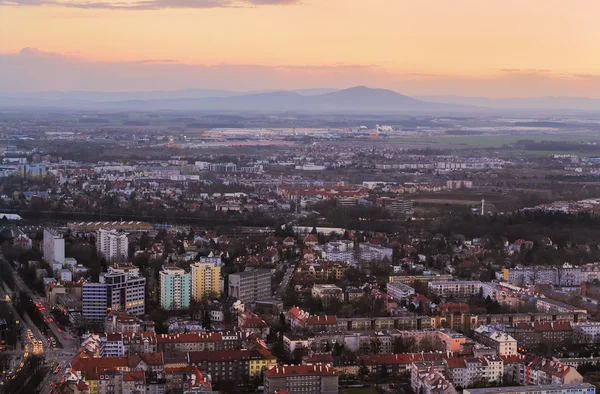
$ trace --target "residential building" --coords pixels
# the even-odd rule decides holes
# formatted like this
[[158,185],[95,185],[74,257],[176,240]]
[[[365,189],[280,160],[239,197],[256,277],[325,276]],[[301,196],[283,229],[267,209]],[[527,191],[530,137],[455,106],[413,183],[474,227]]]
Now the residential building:
[[247,334],[253,334],[262,339],[266,339],[270,332],[270,328],[268,324],[262,319],[258,316],[252,312],[246,311],[238,315],[238,328],[243,332]]
[[482,287],[482,282],[478,281],[451,281],[449,282],[429,282],[428,287],[429,291],[439,296],[444,297],[470,297],[479,293]]
[[127,260],[128,254],[128,239],[127,234],[114,230],[99,229],[96,233],[96,247],[99,253],[106,258],[107,261],[114,262],[122,262]]
[[192,299],[198,301],[209,296],[220,296],[221,289],[220,285],[221,269],[220,265],[213,263],[205,262],[207,263],[198,262],[191,265],[191,295]]
[[504,374],[503,360],[497,356],[487,356],[485,357],[452,357],[445,360],[446,366],[446,373],[452,383],[457,387],[470,387],[476,384],[494,384],[502,382],[503,372]]
[[569,366],[556,359],[548,359],[536,356],[517,354],[519,355],[502,357],[504,364],[506,378],[519,384],[524,385],[566,384],[582,383],[583,379],[582,375],[577,371],[575,367]]
[[457,392],[455,388],[446,378],[442,373],[433,369],[423,371],[419,374],[418,387],[419,387],[417,392],[421,392],[424,394],[456,394]]
[[600,342],[600,322],[581,322],[579,323],[573,323],[572,327],[574,331],[574,343],[596,343]]
[[146,322],[131,314],[126,312],[116,312],[116,311],[108,314],[105,319],[104,325],[105,333],[125,333],[148,332],[154,332],[154,322],[150,321]]
[[339,377],[332,366],[325,364],[314,364],[310,365],[293,365],[273,366],[267,369],[264,373],[264,390],[265,394],[274,394],[276,390],[286,390],[292,393],[302,392],[308,394],[337,394],[339,391]]
[[497,354],[500,356],[510,356],[518,354],[517,349],[517,340],[506,333],[489,326],[483,325],[474,330],[474,338],[484,344],[497,350]]
[[342,301],[344,297],[343,291],[340,287],[330,284],[315,284],[312,289],[311,294],[313,298],[319,299],[325,304],[329,303],[333,299],[337,299]]
[[520,347],[527,349],[535,349],[543,343],[555,346],[572,343],[573,339],[573,327],[571,322],[565,322],[552,321],[548,322],[517,323],[504,326],[503,331],[516,339]]
[[409,285],[409,286],[414,283],[417,282],[425,284],[429,284],[431,282],[446,282],[454,280],[454,277],[451,275],[419,275],[411,276],[395,275],[391,275],[388,279],[388,283],[401,283]]
[[61,234],[56,231],[52,229],[45,228],[43,234],[43,256],[44,260],[51,264],[55,262],[60,264],[64,264],[65,258],[65,242]]
[[190,305],[191,283],[191,275],[182,269],[175,266],[170,266],[168,265],[163,267],[159,275],[160,285],[160,304],[163,309],[168,310],[188,309]]
[[137,316],[145,314],[145,292],[146,278],[142,277],[129,277],[124,273],[113,273],[109,272],[100,274],[100,283],[84,283],[82,293],[82,313],[84,318],[94,320],[104,320],[107,314],[112,311],[125,311]]
[[389,283],[386,285],[386,289],[387,294],[396,300],[399,301],[405,300],[411,296],[415,295],[415,290],[411,287],[402,283]]
[[255,269],[249,270],[247,269],[246,271],[229,275],[229,285],[228,292],[230,297],[236,298],[243,302],[244,304],[271,299],[271,270],[267,269]]

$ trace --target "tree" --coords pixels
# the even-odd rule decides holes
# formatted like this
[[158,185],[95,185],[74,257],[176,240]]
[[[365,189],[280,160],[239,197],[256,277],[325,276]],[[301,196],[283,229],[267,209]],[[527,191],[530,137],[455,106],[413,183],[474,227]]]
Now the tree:
[[370,346],[370,350],[372,354],[379,354],[381,350],[382,343],[380,339],[378,338],[373,338],[371,341]]
[[399,337],[394,340],[392,347],[393,345],[393,353],[407,353],[414,352],[415,348],[415,340],[413,337],[409,337],[403,338],[404,337]]
[[284,313],[282,311],[279,316],[280,326],[280,330],[283,332],[287,331],[287,324]]
[[206,310],[205,309],[202,320],[202,327],[208,331],[212,331],[212,323],[210,313],[210,311]]

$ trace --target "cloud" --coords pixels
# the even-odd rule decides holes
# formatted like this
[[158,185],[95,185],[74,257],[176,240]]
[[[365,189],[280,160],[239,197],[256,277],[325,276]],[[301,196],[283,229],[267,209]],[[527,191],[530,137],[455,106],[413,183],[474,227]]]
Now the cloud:
[[55,6],[80,9],[132,10],[152,10],[182,8],[237,8],[252,7],[272,5],[291,5],[300,4],[302,0],[142,0],[120,1],[105,1],[101,0],[97,1],[63,0],[0,0],[0,6]]
[[541,74],[552,73],[552,70],[546,69],[530,69],[510,68],[504,68],[499,70],[504,73],[515,74]]
[[510,72],[497,69],[487,75],[475,75],[438,74],[416,69],[394,69],[371,64],[364,65],[340,63],[316,65],[279,65],[227,64],[209,65],[180,63],[173,59],[150,58],[126,62],[102,62],[86,60],[79,55],[57,54],[33,48],[24,48],[17,54],[0,54],[0,92],[34,92],[54,90],[125,91],[175,90],[193,88],[242,91],[329,88],[344,88],[361,85],[380,88],[388,88],[407,95],[447,95],[505,97],[577,96],[584,97],[600,97],[600,74],[570,73],[556,73],[549,70],[514,69]]

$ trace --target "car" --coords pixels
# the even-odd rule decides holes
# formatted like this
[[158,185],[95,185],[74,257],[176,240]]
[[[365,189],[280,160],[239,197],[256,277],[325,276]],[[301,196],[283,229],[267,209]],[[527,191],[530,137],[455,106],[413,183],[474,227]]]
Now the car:
[[66,335],[63,335],[63,337],[65,340],[68,339]]
[[57,328],[57,330],[60,334],[62,332],[61,328]]

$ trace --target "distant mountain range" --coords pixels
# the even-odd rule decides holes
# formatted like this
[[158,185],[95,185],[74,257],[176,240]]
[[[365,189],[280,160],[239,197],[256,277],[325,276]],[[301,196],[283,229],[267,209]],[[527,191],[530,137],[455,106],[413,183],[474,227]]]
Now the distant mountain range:
[[199,111],[253,111],[257,112],[282,111],[321,112],[476,112],[513,110],[542,109],[600,111],[600,99],[570,97],[508,98],[493,99],[481,97],[441,96],[427,96],[409,97],[390,90],[369,88],[361,86],[341,90],[331,89],[312,89],[289,91],[238,92],[234,91],[201,89],[190,89],[171,91],[127,92],[57,91],[26,93],[0,93],[0,107],[63,108],[94,110],[170,110]]
[[342,90],[323,89],[292,91],[238,92],[196,89],[167,92],[137,92],[115,93],[89,92],[49,92],[0,96],[0,107],[68,107],[86,109],[153,110],[246,111],[308,111],[312,112],[345,111],[407,111],[454,110],[457,106],[450,104],[442,104],[427,102],[403,95],[390,90],[369,88],[361,86]]
[[497,98],[475,97],[453,96],[416,96],[418,99],[429,102],[468,106],[475,106],[493,109],[546,109],[571,110],[600,111],[600,99],[580,97],[559,97],[519,98]]

